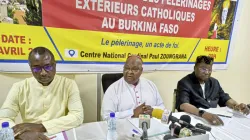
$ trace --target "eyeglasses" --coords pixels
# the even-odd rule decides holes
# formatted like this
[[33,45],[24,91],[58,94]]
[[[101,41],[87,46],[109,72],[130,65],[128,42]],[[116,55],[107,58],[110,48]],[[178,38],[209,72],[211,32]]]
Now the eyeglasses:
[[131,71],[130,70],[134,73],[138,72],[139,70],[140,72],[140,68],[138,67],[128,68],[130,67],[124,67],[124,71],[127,72]]
[[46,72],[52,71],[53,69],[53,65],[46,65],[44,66],[33,67],[31,68],[33,72],[38,73],[42,71],[43,68]]
[[210,73],[212,72],[212,69],[209,69],[201,67],[201,68],[198,69],[203,73],[207,72]]

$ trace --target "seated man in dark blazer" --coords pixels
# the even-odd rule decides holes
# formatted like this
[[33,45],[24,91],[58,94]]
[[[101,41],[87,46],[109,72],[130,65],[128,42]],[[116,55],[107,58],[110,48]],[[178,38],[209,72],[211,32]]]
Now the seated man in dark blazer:
[[239,104],[231,98],[228,94],[224,92],[220,85],[218,80],[212,77],[210,77],[212,72],[213,58],[206,56],[198,56],[194,68],[194,72],[186,76],[179,81],[177,87],[178,92],[177,97],[177,107],[178,111],[184,111],[189,113],[194,114],[203,118],[213,125],[223,125],[223,121],[216,115],[197,109],[202,108],[206,109],[211,108],[216,108],[218,105],[222,107],[227,106],[230,108],[243,112],[245,114],[249,114],[249,110],[244,103]]

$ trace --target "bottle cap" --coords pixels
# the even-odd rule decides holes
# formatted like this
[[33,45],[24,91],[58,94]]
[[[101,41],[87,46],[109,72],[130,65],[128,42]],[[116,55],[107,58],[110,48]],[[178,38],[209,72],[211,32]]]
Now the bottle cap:
[[115,113],[113,112],[111,112],[110,115],[110,117],[114,118],[115,117]]
[[3,122],[2,124],[2,128],[6,128],[9,127],[9,122]]

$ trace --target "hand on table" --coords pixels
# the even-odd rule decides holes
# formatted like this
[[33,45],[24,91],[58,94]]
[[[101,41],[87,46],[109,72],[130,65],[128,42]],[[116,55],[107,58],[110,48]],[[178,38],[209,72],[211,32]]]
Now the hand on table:
[[136,108],[134,110],[134,115],[132,117],[138,118],[140,114],[144,114],[144,109],[143,108],[145,105],[145,103],[142,104]]
[[234,110],[244,113],[246,115],[248,115],[250,112],[248,107],[246,107],[248,106],[242,103],[240,104],[235,106],[234,109]]
[[41,124],[27,123],[21,123],[23,124],[18,124],[13,127],[13,130],[15,134],[19,134],[19,135],[25,132],[46,132],[46,131],[45,127]]
[[223,121],[217,116],[217,115],[206,112],[202,115],[202,119],[203,118],[208,121],[211,125],[218,125],[216,126],[220,125],[224,125]]
[[153,108],[151,106],[145,105],[143,108],[144,112],[143,113],[151,116],[152,118],[152,114]]
[[49,138],[42,133],[38,132],[25,132],[19,135],[14,139],[18,140],[51,140]]

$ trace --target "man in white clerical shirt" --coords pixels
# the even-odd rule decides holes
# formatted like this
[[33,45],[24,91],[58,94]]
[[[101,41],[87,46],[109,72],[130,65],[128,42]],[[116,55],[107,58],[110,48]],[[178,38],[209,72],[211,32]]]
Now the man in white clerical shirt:
[[123,77],[111,85],[110,85],[104,95],[102,105],[102,119],[107,120],[111,112],[115,112],[116,117],[120,119],[124,118],[139,117],[139,114],[147,114],[151,115],[154,108],[164,109],[165,107],[161,97],[155,84],[149,80],[144,78],[140,77],[142,73],[143,69],[142,64],[142,60],[139,56],[133,55],[128,57],[124,66],[123,73]]

